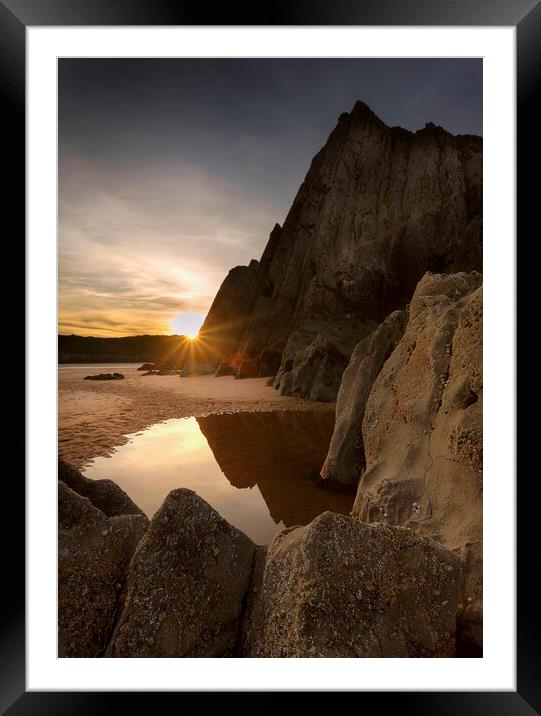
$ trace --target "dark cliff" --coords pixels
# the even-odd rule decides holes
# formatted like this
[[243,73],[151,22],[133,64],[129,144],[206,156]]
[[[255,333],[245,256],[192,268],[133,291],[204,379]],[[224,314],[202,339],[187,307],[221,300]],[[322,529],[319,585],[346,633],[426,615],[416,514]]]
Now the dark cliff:
[[424,272],[482,271],[482,139],[467,135],[455,136],[432,124],[414,133],[384,124],[364,103],[357,102],[352,112],[341,115],[326,144],[314,158],[283,225],[274,227],[260,262],[238,272],[238,286],[228,277],[217,295],[201,333],[222,359],[231,363],[238,377],[275,376],[274,386],[284,394],[298,394],[312,399],[331,400],[336,397],[341,377],[357,342],[371,332],[393,310],[405,307]]

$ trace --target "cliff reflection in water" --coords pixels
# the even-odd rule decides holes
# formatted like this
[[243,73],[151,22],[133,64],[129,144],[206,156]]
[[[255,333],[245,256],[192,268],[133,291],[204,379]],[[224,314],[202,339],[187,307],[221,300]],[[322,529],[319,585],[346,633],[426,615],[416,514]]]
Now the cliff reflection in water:
[[331,412],[284,411],[280,412],[223,414],[199,418],[174,419],[154,425],[143,431],[129,436],[126,444],[119,446],[109,458],[97,457],[83,469],[86,476],[95,479],[108,478],[114,480],[151,517],[159,508],[168,492],[179,487],[186,487],[195,491],[217,510],[223,517],[243,531],[259,544],[266,544],[284,527],[306,524],[323,511],[330,510],[347,514],[352,507],[353,495],[319,488],[311,478],[318,473],[323,463],[333,430],[334,416]]
[[353,496],[342,492],[333,492],[316,486],[312,478],[318,475],[326,456],[334,425],[334,414],[329,412],[278,411],[272,412],[226,414],[196,418],[199,426],[207,441],[222,472],[233,486],[241,489],[258,487],[275,523],[283,523],[286,527],[306,524],[318,515],[327,510],[348,514],[352,507]]

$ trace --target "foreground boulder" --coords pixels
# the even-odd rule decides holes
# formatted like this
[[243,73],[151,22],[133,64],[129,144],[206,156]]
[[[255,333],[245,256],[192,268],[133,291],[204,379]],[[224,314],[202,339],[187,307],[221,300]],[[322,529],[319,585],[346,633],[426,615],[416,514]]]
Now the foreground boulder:
[[86,477],[78,470],[62,460],[58,461],[58,479],[77,493],[86,498],[107,516],[112,516],[128,514],[136,514],[145,516],[143,512],[116,483],[108,479],[93,480]]
[[481,276],[473,272],[448,275],[426,274],[418,285],[409,308],[409,320],[404,336],[383,367],[372,388],[365,409],[362,431],[366,463],[366,470],[359,484],[353,514],[365,522],[382,521],[405,526],[437,540],[460,556],[463,564],[463,581],[458,616],[459,637],[466,649],[482,647],[482,299]]
[[133,514],[109,517],[86,499],[59,481],[59,547],[58,570],[58,653],[60,657],[96,657],[103,656],[121,609],[123,584],[131,557],[148,524],[147,517]]
[[132,560],[128,580],[125,606],[107,654],[113,657],[218,657],[231,656],[235,645],[244,596],[248,588],[256,546],[248,537],[228,523],[197,494],[187,489],[171,491],[153,519]]
[[256,580],[248,604],[253,606],[245,621],[241,648],[244,657],[451,657],[455,655],[455,624],[460,575],[459,561],[454,555],[437,544],[414,534],[411,530],[383,525],[366,525],[346,516],[326,512],[305,527],[283,530],[270,545],[260,579]]
[[355,486],[364,468],[364,452],[362,442],[362,423],[365,407],[373,384],[385,362],[403,335],[407,314],[403,311],[395,311],[373,332],[356,346],[348,366],[343,374],[337,399],[335,428],[327,456],[321,471],[321,478]]

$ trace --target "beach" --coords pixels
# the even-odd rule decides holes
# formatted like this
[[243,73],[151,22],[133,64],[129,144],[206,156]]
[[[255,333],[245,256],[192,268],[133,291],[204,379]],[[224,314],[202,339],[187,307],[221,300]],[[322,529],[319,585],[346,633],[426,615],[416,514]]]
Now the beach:
[[[232,377],[196,376],[185,378],[174,376],[143,376],[137,364],[85,365],[68,364],[59,366],[58,375],[59,400],[58,405],[58,423],[59,457],[79,468],[94,457],[110,455],[114,448],[126,442],[126,435],[136,432],[156,423],[174,418],[199,417],[213,414],[280,410],[334,411],[335,403],[310,401],[297,397],[282,396],[266,383],[266,378],[236,380]],[[121,372],[124,376],[124,380],[106,381],[84,381],[84,376],[103,372]]]

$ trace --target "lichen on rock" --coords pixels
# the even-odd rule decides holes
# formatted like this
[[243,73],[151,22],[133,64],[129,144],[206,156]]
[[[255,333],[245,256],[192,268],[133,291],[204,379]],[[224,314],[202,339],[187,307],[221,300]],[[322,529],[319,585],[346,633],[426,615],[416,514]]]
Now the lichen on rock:
[[127,514],[108,517],[85,497],[80,496],[60,480],[58,484],[59,528],[58,578],[58,653],[60,657],[96,657],[103,656],[122,606],[124,581],[131,557],[148,524],[147,518],[140,514]]
[[254,543],[245,535],[227,522],[197,494],[187,489],[177,489],[170,493],[153,519],[131,562],[124,608],[107,653],[111,657],[230,657],[235,646],[245,593],[248,589],[255,549]]
[[431,540],[420,537],[410,530],[381,524],[366,525],[346,516],[325,512],[305,527],[288,529],[279,534],[270,545],[249,614],[245,620],[241,655],[248,657],[449,657],[455,656],[455,626],[460,580],[460,561],[450,552]]

